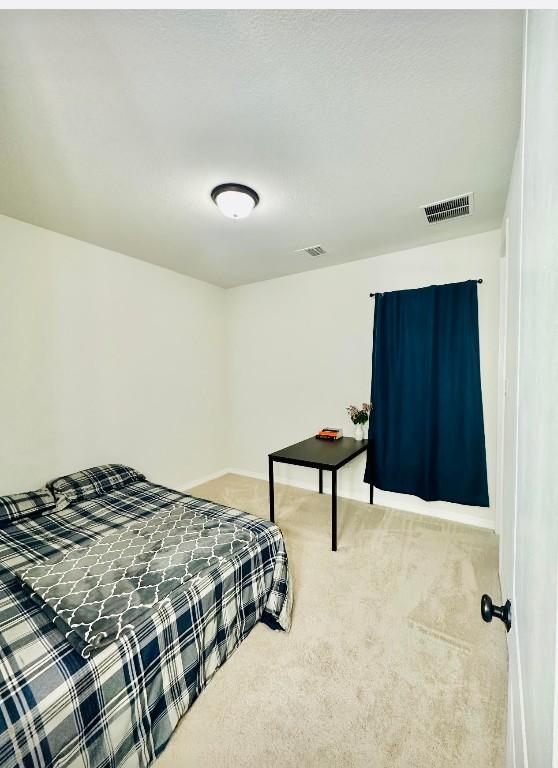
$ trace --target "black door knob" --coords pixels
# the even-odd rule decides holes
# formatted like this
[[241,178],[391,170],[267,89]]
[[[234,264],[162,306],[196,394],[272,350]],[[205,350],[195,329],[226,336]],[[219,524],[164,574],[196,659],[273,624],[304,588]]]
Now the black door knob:
[[511,628],[511,620],[512,616],[510,599],[508,599],[504,605],[500,606],[494,605],[490,596],[484,593],[481,599],[481,616],[485,622],[491,622],[493,617],[499,618],[505,625],[508,633]]

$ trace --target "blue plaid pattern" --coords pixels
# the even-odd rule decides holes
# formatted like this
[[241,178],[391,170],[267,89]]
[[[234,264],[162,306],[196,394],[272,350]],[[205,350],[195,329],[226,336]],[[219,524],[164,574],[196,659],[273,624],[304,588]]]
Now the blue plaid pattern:
[[135,469],[118,464],[108,464],[94,467],[63,476],[49,482],[48,487],[53,493],[56,499],[56,507],[60,510],[76,502],[91,499],[122,487],[132,482],[145,480],[145,476],[139,473]]
[[[141,481],[97,498],[0,528],[0,765],[4,768],[148,768],[164,748],[178,722],[213,675],[261,618],[275,626],[289,629],[291,601],[287,556],[282,535],[275,525],[242,512]],[[12,569],[37,562],[71,547],[91,543],[109,531],[178,501],[207,514],[239,522],[255,535],[251,544],[210,571],[191,588],[176,591],[129,636],[124,637],[85,660],[67,642],[44,613],[23,590]]]
[[45,487],[36,491],[28,492],[5,496],[0,496],[0,526],[10,523],[31,515],[41,514],[53,508],[55,504],[55,499],[48,489]]

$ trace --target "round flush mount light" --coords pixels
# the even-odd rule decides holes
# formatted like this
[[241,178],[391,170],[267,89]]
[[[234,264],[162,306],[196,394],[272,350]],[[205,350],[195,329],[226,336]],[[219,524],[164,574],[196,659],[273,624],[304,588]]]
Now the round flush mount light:
[[226,217],[234,219],[246,218],[259,203],[259,196],[254,190],[247,186],[236,183],[225,183],[214,188],[211,193],[211,197],[219,209]]

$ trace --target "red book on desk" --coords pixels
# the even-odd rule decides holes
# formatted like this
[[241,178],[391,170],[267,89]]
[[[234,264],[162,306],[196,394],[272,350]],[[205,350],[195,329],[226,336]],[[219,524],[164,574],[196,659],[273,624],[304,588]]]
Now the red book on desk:
[[325,427],[318,432],[316,436],[318,439],[331,440],[335,440],[339,439],[343,436],[342,429]]

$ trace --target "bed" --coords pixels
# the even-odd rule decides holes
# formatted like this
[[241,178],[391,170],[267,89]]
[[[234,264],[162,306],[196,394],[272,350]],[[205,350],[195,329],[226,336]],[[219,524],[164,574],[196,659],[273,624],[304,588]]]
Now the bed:
[[[59,768],[85,766],[89,768],[145,768],[151,765],[166,745],[176,725],[217,670],[261,619],[275,629],[289,630],[292,599],[285,542],[277,526],[245,513],[139,479],[91,498],[3,524],[0,528],[0,764],[4,768]],[[84,657],[37,598],[23,583],[20,576],[41,564],[56,561],[110,538],[111,534],[142,523],[168,509],[179,509],[245,532],[242,546],[228,556],[220,556],[186,583],[171,590],[162,601],[136,621],[132,631],[124,632]]]

